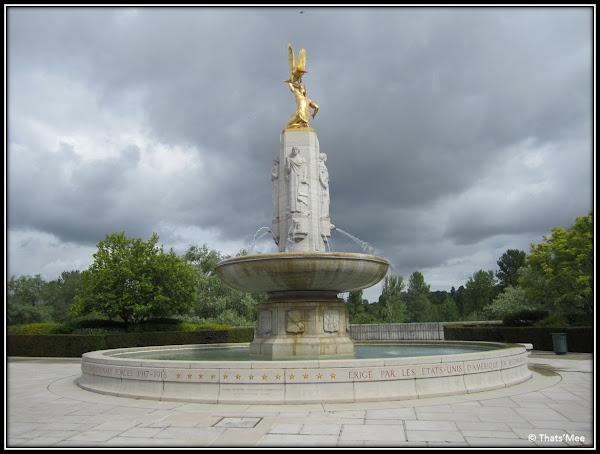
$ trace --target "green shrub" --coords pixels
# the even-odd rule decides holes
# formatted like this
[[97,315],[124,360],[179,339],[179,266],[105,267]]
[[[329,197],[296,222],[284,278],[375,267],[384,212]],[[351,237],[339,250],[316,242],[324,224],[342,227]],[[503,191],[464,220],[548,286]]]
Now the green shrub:
[[[203,330],[144,332],[121,332],[103,333],[104,328],[92,327],[76,328],[83,334],[67,334],[33,335],[11,334],[7,335],[7,356],[48,357],[79,357],[84,353],[91,351],[120,348],[166,345],[202,344],[219,343],[247,343],[253,341],[254,327],[217,329],[219,325],[212,325]],[[191,324],[195,329],[196,325]]]
[[482,327],[450,326],[446,325],[444,328],[444,339],[448,341],[456,340],[461,341],[501,342],[506,343],[532,343],[535,350],[552,351],[553,347],[552,333],[563,332],[567,334],[567,347],[569,352],[576,352],[593,353],[594,349],[594,327],[561,327],[558,329],[555,327],[518,327],[488,326]]
[[538,327],[567,327],[570,325],[568,320],[566,317],[559,315],[552,315],[540,320],[535,322],[533,326]]
[[7,356],[14,356],[39,357],[81,357],[82,354],[91,351],[102,350],[107,349],[104,335],[9,335],[7,338]]
[[51,334],[53,329],[59,324],[53,323],[30,323],[32,324],[13,325],[8,327],[7,334]]
[[509,314],[503,318],[503,326],[510,327],[529,326],[533,326],[536,322],[545,318],[549,316],[548,311],[539,309],[533,310],[529,310],[525,309],[527,310],[523,310]]
[[108,329],[100,328],[78,328],[80,329],[76,329],[69,333],[70,334],[108,334],[113,333],[119,331],[112,331]]
[[594,326],[594,319],[590,318],[588,314],[581,312],[570,312],[563,315],[568,321],[570,325],[574,327],[577,326]]
[[182,322],[180,325],[180,330],[183,331],[193,331],[197,330],[197,324],[186,322]]
[[126,330],[125,325],[121,322],[113,321],[105,319],[85,319],[76,321],[58,324],[52,328],[48,334],[88,334],[96,333],[98,334],[116,332],[122,332]]
[[231,327],[232,326],[222,324],[206,323],[204,324],[196,325],[196,331],[213,331],[230,329]]

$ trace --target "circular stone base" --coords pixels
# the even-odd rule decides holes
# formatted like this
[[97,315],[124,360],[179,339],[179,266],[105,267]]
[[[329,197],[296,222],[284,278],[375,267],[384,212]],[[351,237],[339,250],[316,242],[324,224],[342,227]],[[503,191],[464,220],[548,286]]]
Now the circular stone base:
[[498,349],[478,352],[447,355],[376,359],[278,361],[180,361],[128,359],[117,356],[125,352],[193,348],[213,348],[217,346],[232,348],[246,348],[248,344],[192,345],[109,350],[86,353],[82,358],[82,374],[78,383],[83,389],[118,396],[159,400],[211,403],[280,404],[354,402],[409,399],[469,393],[500,388],[520,383],[529,379],[531,374],[527,366],[527,352],[524,347],[511,344],[486,343]]

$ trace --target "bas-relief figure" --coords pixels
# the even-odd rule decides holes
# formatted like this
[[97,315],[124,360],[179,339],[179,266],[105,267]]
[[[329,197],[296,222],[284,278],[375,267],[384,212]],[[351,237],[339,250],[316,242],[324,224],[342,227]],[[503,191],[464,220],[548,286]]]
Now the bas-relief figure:
[[286,158],[286,175],[289,185],[289,209],[290,213],[308,213],[309,184],[307,180],[307,170],[306,159],[301,156],[299,148],[293,147],[290,156]]
[[262,311],[259,317],[259,321],[260,329],[263,334],[267,334],[271,332],[272,330],[272,326],[271,311]]
[[324,325],[324,331],[332,333],[339,331],[339,312],[336,310],[324,310],[324,317],[323,321]]
[[275,158],[273,167],[271,171],[271,180],[273,184],[272,193],[273,215],[273,227],[271,230],[273,234],[274,238],[276,244],[279,244],[279,228],[276,226],[279,222],[279,162],[279,158]]
[[286,331],[293,333],[300,333],[305,331],[305,324],[303,315],[304,315],[302,311],[298,310],[290,310],[292,311],[287,311],[286,316]]
[[329,177],[328,170],[325,164],[328,156],[324,153],[320,153],[319,158],[319,179],[321,186],[321,216],[329,216]]
[[319,153],[319,180],[321,188],[320,195],[320,231],[321,237],[324,243],[328,243],[331,236],[331,231],[334,227],[330,222],[329,209],[330,205],[329,186],[329,177],[328,170],[325,164],[328,156],[324,153]]

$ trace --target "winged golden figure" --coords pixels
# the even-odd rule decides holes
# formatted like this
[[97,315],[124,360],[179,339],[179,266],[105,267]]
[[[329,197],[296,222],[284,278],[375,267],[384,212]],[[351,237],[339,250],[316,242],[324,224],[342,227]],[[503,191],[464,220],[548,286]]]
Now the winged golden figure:
[[290,72],[289,77],[284,82],[300,85],[302,82],[302,77],[307,71],[305,70],[306,60],[306,53],[305,49],[301,49],[298,55],[297,63],[295,59],[294,53],[290,44],[288,42],[288,60]]

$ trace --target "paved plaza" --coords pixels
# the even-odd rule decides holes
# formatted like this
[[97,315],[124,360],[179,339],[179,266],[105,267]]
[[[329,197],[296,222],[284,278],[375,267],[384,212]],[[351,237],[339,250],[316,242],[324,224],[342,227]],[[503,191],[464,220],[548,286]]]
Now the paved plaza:
[[364,403],[285,405],[234,405],[173,402],[123,398],[89,392],[78,387],[76,381],[80,374],[80,359],[9,358],[6,364],[5,448],[56,447],[72,448],[113,447],[133,448],[158,447],[206,448],[229,447],[287,448],[302,447],[509,447],[542,448],[595,447],[595,409],[594,362],[592,354],[570,353],[558,356],[552,352],[532,352],[528,362],[533,378],[521,384],[492,391],[444,397]]

